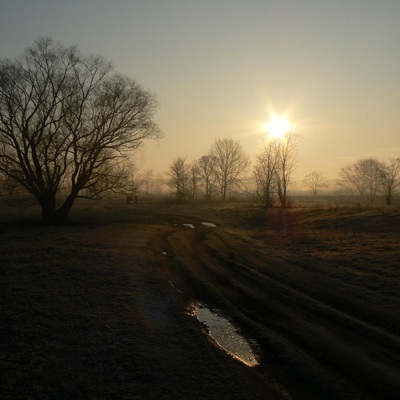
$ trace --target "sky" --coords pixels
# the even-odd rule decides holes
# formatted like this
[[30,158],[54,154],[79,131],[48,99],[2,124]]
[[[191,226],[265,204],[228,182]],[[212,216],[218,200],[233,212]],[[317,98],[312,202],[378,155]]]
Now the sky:
[[298,164],[295,177],[299,182],[310,171],[319,170],[329,178],[335,178],[342,167],[361,158],[375,157],[382,161],[400,156],[400,0],[87,0],[0,0],[0,58],[16,58],[39,37],[48,36],[66,46],[76,45],[83,54],[100,54],[112,62],[116,70],[129,76],[156,95],[160,105],[155,118],[165,136],[162,140],[147,143],[137,158],[137,164],[143,170],[153,169],[155,173],[164,173],[176,157],[186,157],[189,162],[206,154],[215,139],[231,138],[240,142],[245,152],[252,157],[260,152],[267,136],[263,127],[273,115],[286,116],[298,138]]

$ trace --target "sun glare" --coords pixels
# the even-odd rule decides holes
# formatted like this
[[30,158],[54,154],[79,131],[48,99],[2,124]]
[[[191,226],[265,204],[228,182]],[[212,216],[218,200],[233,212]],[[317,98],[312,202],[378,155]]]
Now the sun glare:
[[268,133],[270,137],[270,138],[274,138],[283,139],[286,133],[290,131],[291,130],[291,126],[286,117],[283,117],[273,116],[269,122],[265,124],[265,129]]

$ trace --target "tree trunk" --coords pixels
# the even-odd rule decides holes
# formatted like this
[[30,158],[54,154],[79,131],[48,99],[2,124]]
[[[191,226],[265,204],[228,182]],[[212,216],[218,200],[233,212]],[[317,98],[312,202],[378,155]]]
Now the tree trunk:
[[281,204],[281,208],[285,209],[286,207],[287,209],[287,202],[286,187],[282,185],[278,187],[278,196]]
[[39,200],[42,210],[42,220],[44,224],[49,225],[55,225],[63,223],[69,214],[70,211],[76,198],[76,194],[70,194],[64,202],[59,209],[56,209],[56,198],[55,194],[49,193]]
[[65,221],[69,214],[76,199],[77,193],[71,193],[57,211],[57,219],[56,223],[61,223]]
[[392,192],[388,192],[385,197],[386,197],[386,205],[391,205],[391,196],[392,198],[391,193]]
[[269,188],[266,188],[264,191],[263,198],[264,206],[265,204],[266,208],[271,208],[273,205],[273,196]]
[[54,223],[56,216],[56,205],[55,194],[53,193],[44,193],[38,200],[42,210],[42,221],[46,224],[54,224]]

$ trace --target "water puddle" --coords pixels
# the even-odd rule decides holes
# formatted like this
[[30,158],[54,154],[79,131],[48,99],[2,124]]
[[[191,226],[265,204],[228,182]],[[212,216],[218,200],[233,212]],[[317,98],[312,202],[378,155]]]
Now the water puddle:
[[192,229],[195,229],[195,226],[192,224],[191,224],[187,223],[189,224],[184,224],[182,225]]
[[[258,362],[250,346],[250,343],[243,337],[237,333],[237,329],[225,318],[212,311],[208,308],[201,304],[193,303],[189,307],[189,314],[196,317],[201,322],[205,324],[208,328],[210,337],[215,341],[215,343],[232,357],[251,367],[258,365]],[[255,341],[252,345],[256,345]]]
[[211,227],[216,227],[217,225],[213,223],[209,222],[202,222],[203,225]]
[[[211,222],[202,222],[202,225],[210,227],[214,227],[213,228],[217,226],[217,225]],[[183,226],[193,229],[195,229],[195,226],[193,224],[187,223],[182,224]],[[174,225],[176,226],[176,222]]]

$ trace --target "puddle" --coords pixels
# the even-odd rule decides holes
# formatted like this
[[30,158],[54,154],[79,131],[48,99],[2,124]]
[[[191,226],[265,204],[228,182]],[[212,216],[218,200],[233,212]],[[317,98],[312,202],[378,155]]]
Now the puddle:
[[206,325],[209,331],[209,334],[216,344],[232,357],[251,367],[258,365],[258,362],[252,350],[248,341],[243,337],[237,333],[237,329],[225,318],[212,311],[203,305],[196,303],[192,303],[189,307],[189,311],[190,315],[195,316],[198,320]]
[[202,222],[203,225],[211,227],[216,227],[217,225],[213,223],[209,222]]
[[184,224],[182,225],[190,228],[193,229],[196,227],[192,224]]

